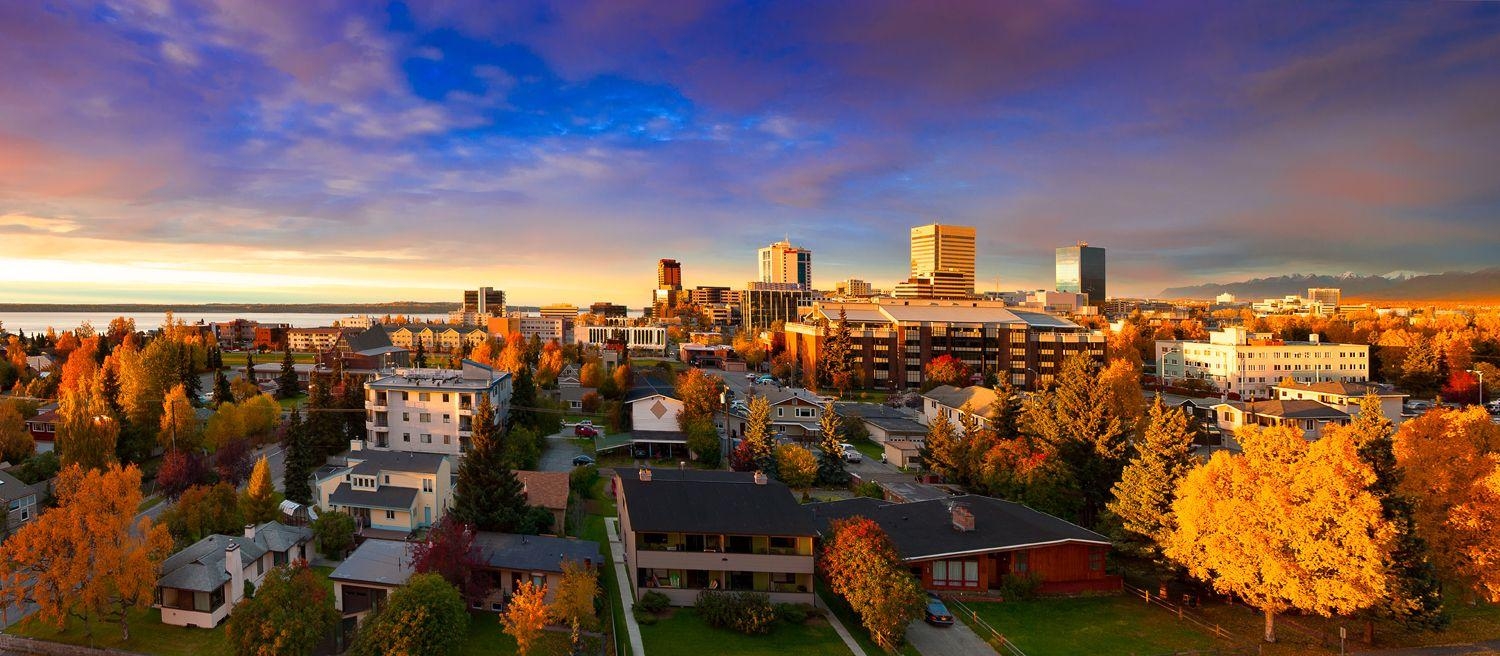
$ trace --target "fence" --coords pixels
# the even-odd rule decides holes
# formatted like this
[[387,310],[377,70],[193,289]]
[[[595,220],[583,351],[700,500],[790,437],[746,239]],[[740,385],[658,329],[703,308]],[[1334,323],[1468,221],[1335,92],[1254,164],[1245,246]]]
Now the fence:
[[1143,598],[1148,604],[1159,607],[1175,614],[1178,618],[1188,622],[1202,629],[1215,637],[1232,642],[1238,642],[1237,637],[1217,624],[1211,624],[1207,620],[1188,611],[1184,605],[1169,602],[1159,595],[1154,595],[1149,591],[1124,583],[1123,587],[1126,592],[1134,596]]
[[972,620],[973,625],[988,635],[987,641],[997,645],[1004,656],[1026,656],[1024,652],[991,625],[958,599],[951,599],[945,602],[955,606]]

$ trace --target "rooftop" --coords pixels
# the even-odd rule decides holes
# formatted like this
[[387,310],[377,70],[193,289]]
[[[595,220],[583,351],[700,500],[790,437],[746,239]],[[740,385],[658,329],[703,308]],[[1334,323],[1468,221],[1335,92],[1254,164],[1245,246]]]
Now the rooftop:
[[651,481],[641,481],[636,471],[620,469],[617,474],[632,529],[636,531],[665,532],[693,532],[750,535],[811,536],[817,532],[812,517],[785,485],[770,479],[764,484],[756,484],[750,472],[661,469],[652,469]]
[[598,543],[574,538],[483,532],[476,532],[474,542],[479,549],[483,559],[490,567],[529,571],[562,572],[562,561],[568,560],[591,563],[597,565],[603,562]]
[[408,510],[412,508],[419,491],[414,488],[381,485],[375,490],[354,490],[349,483],[341,483],[329,496],[329,505],[383,509]]
[[382,376],[366,384],[367,388],[394,389],[435,389],[482,390],[511,375],[507,372],[498,371],[489,366],[465,359],[462,369],[416,368],[396,368],[393,373]]
[[942,405],[954,408],[961,408],[968,405],[971,410],[977,413],[982,413],[998,401],[998,394],[991,389],[978,385],[961,388],[949,385],[941,385],[923,394],[923,398],[933,399]]
[[566,509],[569,493],[569,472],[549,472],[520,470],[514,472],[525,488],[527,504],[552,509]]
[[1362,397],[1369,393],[1388,396],[1405,396],[1392,389],[1373,383],[1337,381],[1324,381],[1312,383],[1303,383],[1288,379],[1284,379],[1274,387],[1353,397]]
[[[975,495],[964,495],[905,503],[894,503],[867,498],[808,504],[808,508],[815,518],[820,531],[826,534],[832,520],[858,516],[868,517],[878,523],[890,537],[904,560],[918,560],[953,554],[1011,550],[1054,543],[1069,542],[1110,545],[1107,537],[1058,518],[1010,501]],[[960,531],[954,528],[950,508],[953,503],[965,504],[975,517],[974,531]]]
[[379,539],[366,539],[354,552],[344,559],[342,563],[329,575],[330,579],[335,580],[391,586],[402,586],[413,573],[408,542]]
[[1347,419],[1349,414],[1315,400],[1267,400],[1250,402],[1228,401],[1218,405],[1229,405],[1242,411],[1262,416],[1295,419]]
[[439,473],[447,455],[431,453],[362,449],[348,452],[344,456],[356,474],[367,475],[374,475],[382,471],[391,471],[432,474]]

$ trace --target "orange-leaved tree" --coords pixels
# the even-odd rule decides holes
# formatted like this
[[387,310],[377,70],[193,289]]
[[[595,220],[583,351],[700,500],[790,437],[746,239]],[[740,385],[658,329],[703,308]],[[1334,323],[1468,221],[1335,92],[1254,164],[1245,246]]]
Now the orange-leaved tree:
[[544,629],[551,614],[545,600],[546,588],[528,581],[522,583],[510,600],[505,611],[500,617],[504,632],[510,635],[516,640],[520,656],[528,656],[535,645],[536,640]]
[[821,569],[832,590],[846,600],[857,614],[875,642],[887,651],[894,651],[904,637],[907,625],[922,614],[923,593],[920,585],[903,564],[888,536],[875,521],[863,517],[834,520],[831,527],[831,534],[821,553]]
[[38,618],[62,628],[70,615],[86,620],[90,636],[95,618],[119,623],[123,638],[129,639],[128,613],[151,604],[160,565],[173,546],[165,526],[153,524],[149,517],[133,522],[141,497],[141,471],[134,466],[113,465],[98,471],[71,464],[58,475],[56,486],[57,506],[43,513],[0,546],[0,606],[28,602],[38,605]]
[[1500,430],[1478,406],[1463,410],[1436,410],[1403,423],[1395,436],[1394,452],[1404,475],[1400,490],[1416,501],[1413,515],[1418,531],[1430,544],[1432,558],[1442,578],[1463,583],[1466,588],[1492,601],[1500,600],[1500,539],[1495,538],[1500,518],[1500,452]]
[[1359,458],[1354,440],[1338,432],[1309,445],[1296,427],[1261,429],[1253,427],[1238,433],[1244,454],[1217,453],[1207,464],[1192,471],[1180,482],[1172,508],[1178,524],[1164,546],[1166,555],[1222,593],[1237,595],[1265,614],[1265,641],[1275,642],[1274,618],[1277,613],[1295,609],[1327,616],[1358,611],[1380,602],[1386,594],[1386,564],[1395,532],[1382,514],[1380,502],[1368,489],[1376,474]]

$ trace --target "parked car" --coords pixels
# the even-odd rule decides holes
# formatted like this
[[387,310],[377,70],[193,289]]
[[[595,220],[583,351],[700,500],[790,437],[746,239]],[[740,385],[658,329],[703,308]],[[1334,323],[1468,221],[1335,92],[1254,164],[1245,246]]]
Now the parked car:
[[852,449],[846,449],[844,452],[844,458],[847,462],[858,463],[862,462],[862,454],[858,450]]
[[580,421],[575,425],[580,426],[584,426],[593,427],[594,425],[592,421],[593,420],[585,419]]
[[954,622],[954,618],[943,602],[936,594],[929,592],[927,596],[927,600],[925,612],[925,621],[929,624],[936,626],[951,626]]
[[575,437],[588,438],[594,438],[599,436],[599,431],[591,426],[579,425],[575,427],[574,433]]
[[585,455],[579,455],[572,459],[572,465],[576,467],[581,466],[586,466],[595,464],[595,460],[591,456]]
[[762,375],[754,381],[758,384],[777,384],[777,380],[773,377],[765,375]]
[[747,373],[745,377],[747,380],[754,381],[761,375],[757,373],[751,372],[752,373]]

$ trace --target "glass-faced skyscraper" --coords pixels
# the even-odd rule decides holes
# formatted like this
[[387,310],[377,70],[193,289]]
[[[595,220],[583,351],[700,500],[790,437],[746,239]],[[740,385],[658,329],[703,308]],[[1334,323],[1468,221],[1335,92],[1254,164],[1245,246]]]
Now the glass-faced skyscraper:
[[1087,294],[1089,305],[1102,306],[1106,299],[1106,260],[1104,248],[1088,246],[1087,242],[1079,242],[1075,245],[1056,249],[1056,291]]

